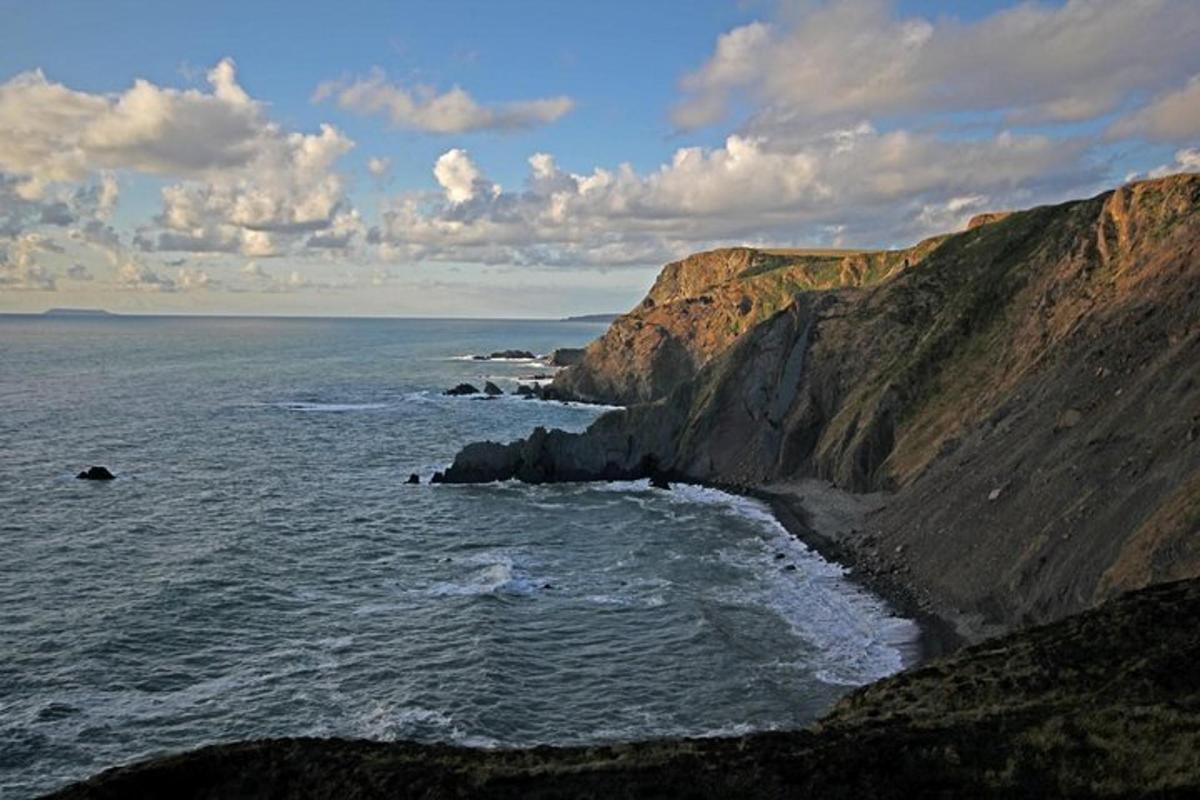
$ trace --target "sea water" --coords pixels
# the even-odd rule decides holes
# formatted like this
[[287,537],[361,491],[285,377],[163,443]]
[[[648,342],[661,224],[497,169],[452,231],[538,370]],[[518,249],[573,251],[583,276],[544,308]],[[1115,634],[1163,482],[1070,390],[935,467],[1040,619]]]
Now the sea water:
[[[520,399],[443,396],[446,386],[491,380],[510,393],[522,379],[552,371],[543,361],[478,361],[470,355],[514,348],[538,353],[583,344],[602,333],[603,325],[559,322],[121,317],[89,319],[0,316],[0,796],[29,797],[113,765],[211,743],[268,736],[328,736],[449,742],[488,747],[730,734],[801,726],[815,719],[850,688],[901,669],[916,629],[785,532],[759,502],[696,486],[660,491],[640,482],[531,486],[512,482],[472,486],[429,485],[426,479],[468,441],[520,438],[536,425],[582,431],[604,408]],[[103,463],[119,477],[104,483],[76,480],[79,469]]]

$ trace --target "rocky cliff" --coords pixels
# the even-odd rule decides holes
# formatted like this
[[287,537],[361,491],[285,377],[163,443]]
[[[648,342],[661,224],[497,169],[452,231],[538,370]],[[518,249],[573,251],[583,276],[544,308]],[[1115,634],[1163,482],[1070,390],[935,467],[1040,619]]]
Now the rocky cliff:
[[1154,586],[1070,619],[989,642],[855,691],[811,730],[717,739],[645,742],[583,748],[539,748],[527,750],[475,750],[440,745],[309,739],[270,740],[220,745],[106,772],[53,795],[61,800],[139,797],[206,798],[706,798],[1114,797],[1131,796],[1188,797],[1200,792],[1200,653],[1200,580]]
[[565,396],[622,405],[658,400],[695,376],[702,367],[724,352],[743,334],[791,303],[797,292],[875,284],[922,261],[943,239],[939,237],[902,251],[765,250],[746,248],[732,248],[700,253],[666,265],[646,297],[635,309],[615,320],[605,334],[588,347],[581,362],[557,375],[553,386]]
[[[798,477],[820,477],[850,491],[887,490],[894,496],[847,544],[875,568],[899,572],[945,615],[980,622],[966,633],[1057,619],[1125,590],[1200,573],[1200,176],[1183,175],[1132,184],[1087,200],[986,218],[967,231],[894,253],[787,256],[752,250],[718,251],[668,265],[640,309],[619,320],[561,380],[578,394],[640,403],[600,418],[585,435],[539,431],[522,443],[468,446],[445,475],[452,482],[514,477],[534,481],[627,477],[659,472],[703,482],[759,486]],[[743,294],[757,297],[739,332],[730,325]]]

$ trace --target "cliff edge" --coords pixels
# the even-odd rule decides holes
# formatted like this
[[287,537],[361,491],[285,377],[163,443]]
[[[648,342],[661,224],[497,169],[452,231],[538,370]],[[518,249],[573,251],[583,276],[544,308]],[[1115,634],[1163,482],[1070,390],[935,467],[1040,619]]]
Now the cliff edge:
[[[1126,590],[1200,573],[1200,175],[1181,175],[1127,185],[1093,198],[986,218],[967,231],[890,253],[788,258],[754,250],[717,251],[667,266],[641,309],[619,320],[562,379],[576,394],[635,403],[601,418],[583,435],[541,430],[515,444],[480,443],[464,448],[444,477],[451,482],[517,478],[534,482],[662,475],[710,483],[751,487],[808,476],[824,479],[849,492],[888,490],[890,501],[845,542],[862,560],[896,573],[926,596],[933,611],[980,623],[963,632],[969,636],[1062,618]],[[736,332],[728,323],[740,294],[764,291],[756,281],[775,275],[780,308]],[[823,279],[800,286],[793,277],[813,268],[812,257],[821,259]],[[845,279],[847,258],[874,266]]]

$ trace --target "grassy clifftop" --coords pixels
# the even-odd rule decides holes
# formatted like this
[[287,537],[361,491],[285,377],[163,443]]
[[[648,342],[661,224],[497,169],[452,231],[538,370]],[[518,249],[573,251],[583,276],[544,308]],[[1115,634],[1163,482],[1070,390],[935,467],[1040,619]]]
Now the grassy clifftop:
[[[902,254],[837,255],[842,268],[866,258],[862,282],[843,286],[824,255],[780,263],[757,251],[718,251],[670,266],[651,293],[652,307],[618,321],[589,351],[591,368],[602,369],[609,390],[637,397],[662,391],[662,397],[601,418],[585,436],[543,432],[518,445],[467,448],[448,474],[454,479],[570,480],[637,475],[653,469],[700,481],[757,486],[803,477],[824,478],[849,491],[893,491],[889,504],[847,543],[874,569],[901,574],[947,616],[978,620],[977,632],[1060,618],[1124,590],[1167,579],[1200,575],[1200,517],[1194,491],[1200,471],[1200,175],[1182,175],[1130,185],[1089,199],[1007,214]],[[744,292],[756,280],[792,297],[786,307],[740,333],[708,340],[736,303],[702,298]],[[802,274],[810,281],[832,280],[837,287],[792,290]],[[650,326],[660,308],[672,321]],[[699,367],[693,352],[711,353]]]
[[738,337],[792,303],[796,293],[842,287],[873,285],[918,263],[942,241],[940,237],[900,251],[872,251],[732,248],[699,253],[665,266],[644,300],[634,309],[616,320],[602,338],[588,346],[582,363],[566,370],[555,380],[555,387],[568,394],[602,402],[627,404],[660,399],[694,376],[700,368],[727,350]]

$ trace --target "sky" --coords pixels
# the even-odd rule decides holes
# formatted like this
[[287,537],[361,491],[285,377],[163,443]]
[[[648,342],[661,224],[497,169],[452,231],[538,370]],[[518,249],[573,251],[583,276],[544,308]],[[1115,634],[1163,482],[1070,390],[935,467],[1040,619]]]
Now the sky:
[[0,4],[0,313],[86,306],[133,313],[539,317],[627,310],[640,299],[663,264],[692,252],[731,245],[891,247],[962,227],[973,214],[1088,196],[1129,180],[1200,169],[1200,6],[1196,0],[1066,0],[1062,2],[938,2],[934,0],[711,0],[574,3],[515,0],[511,2],[13,2]]

